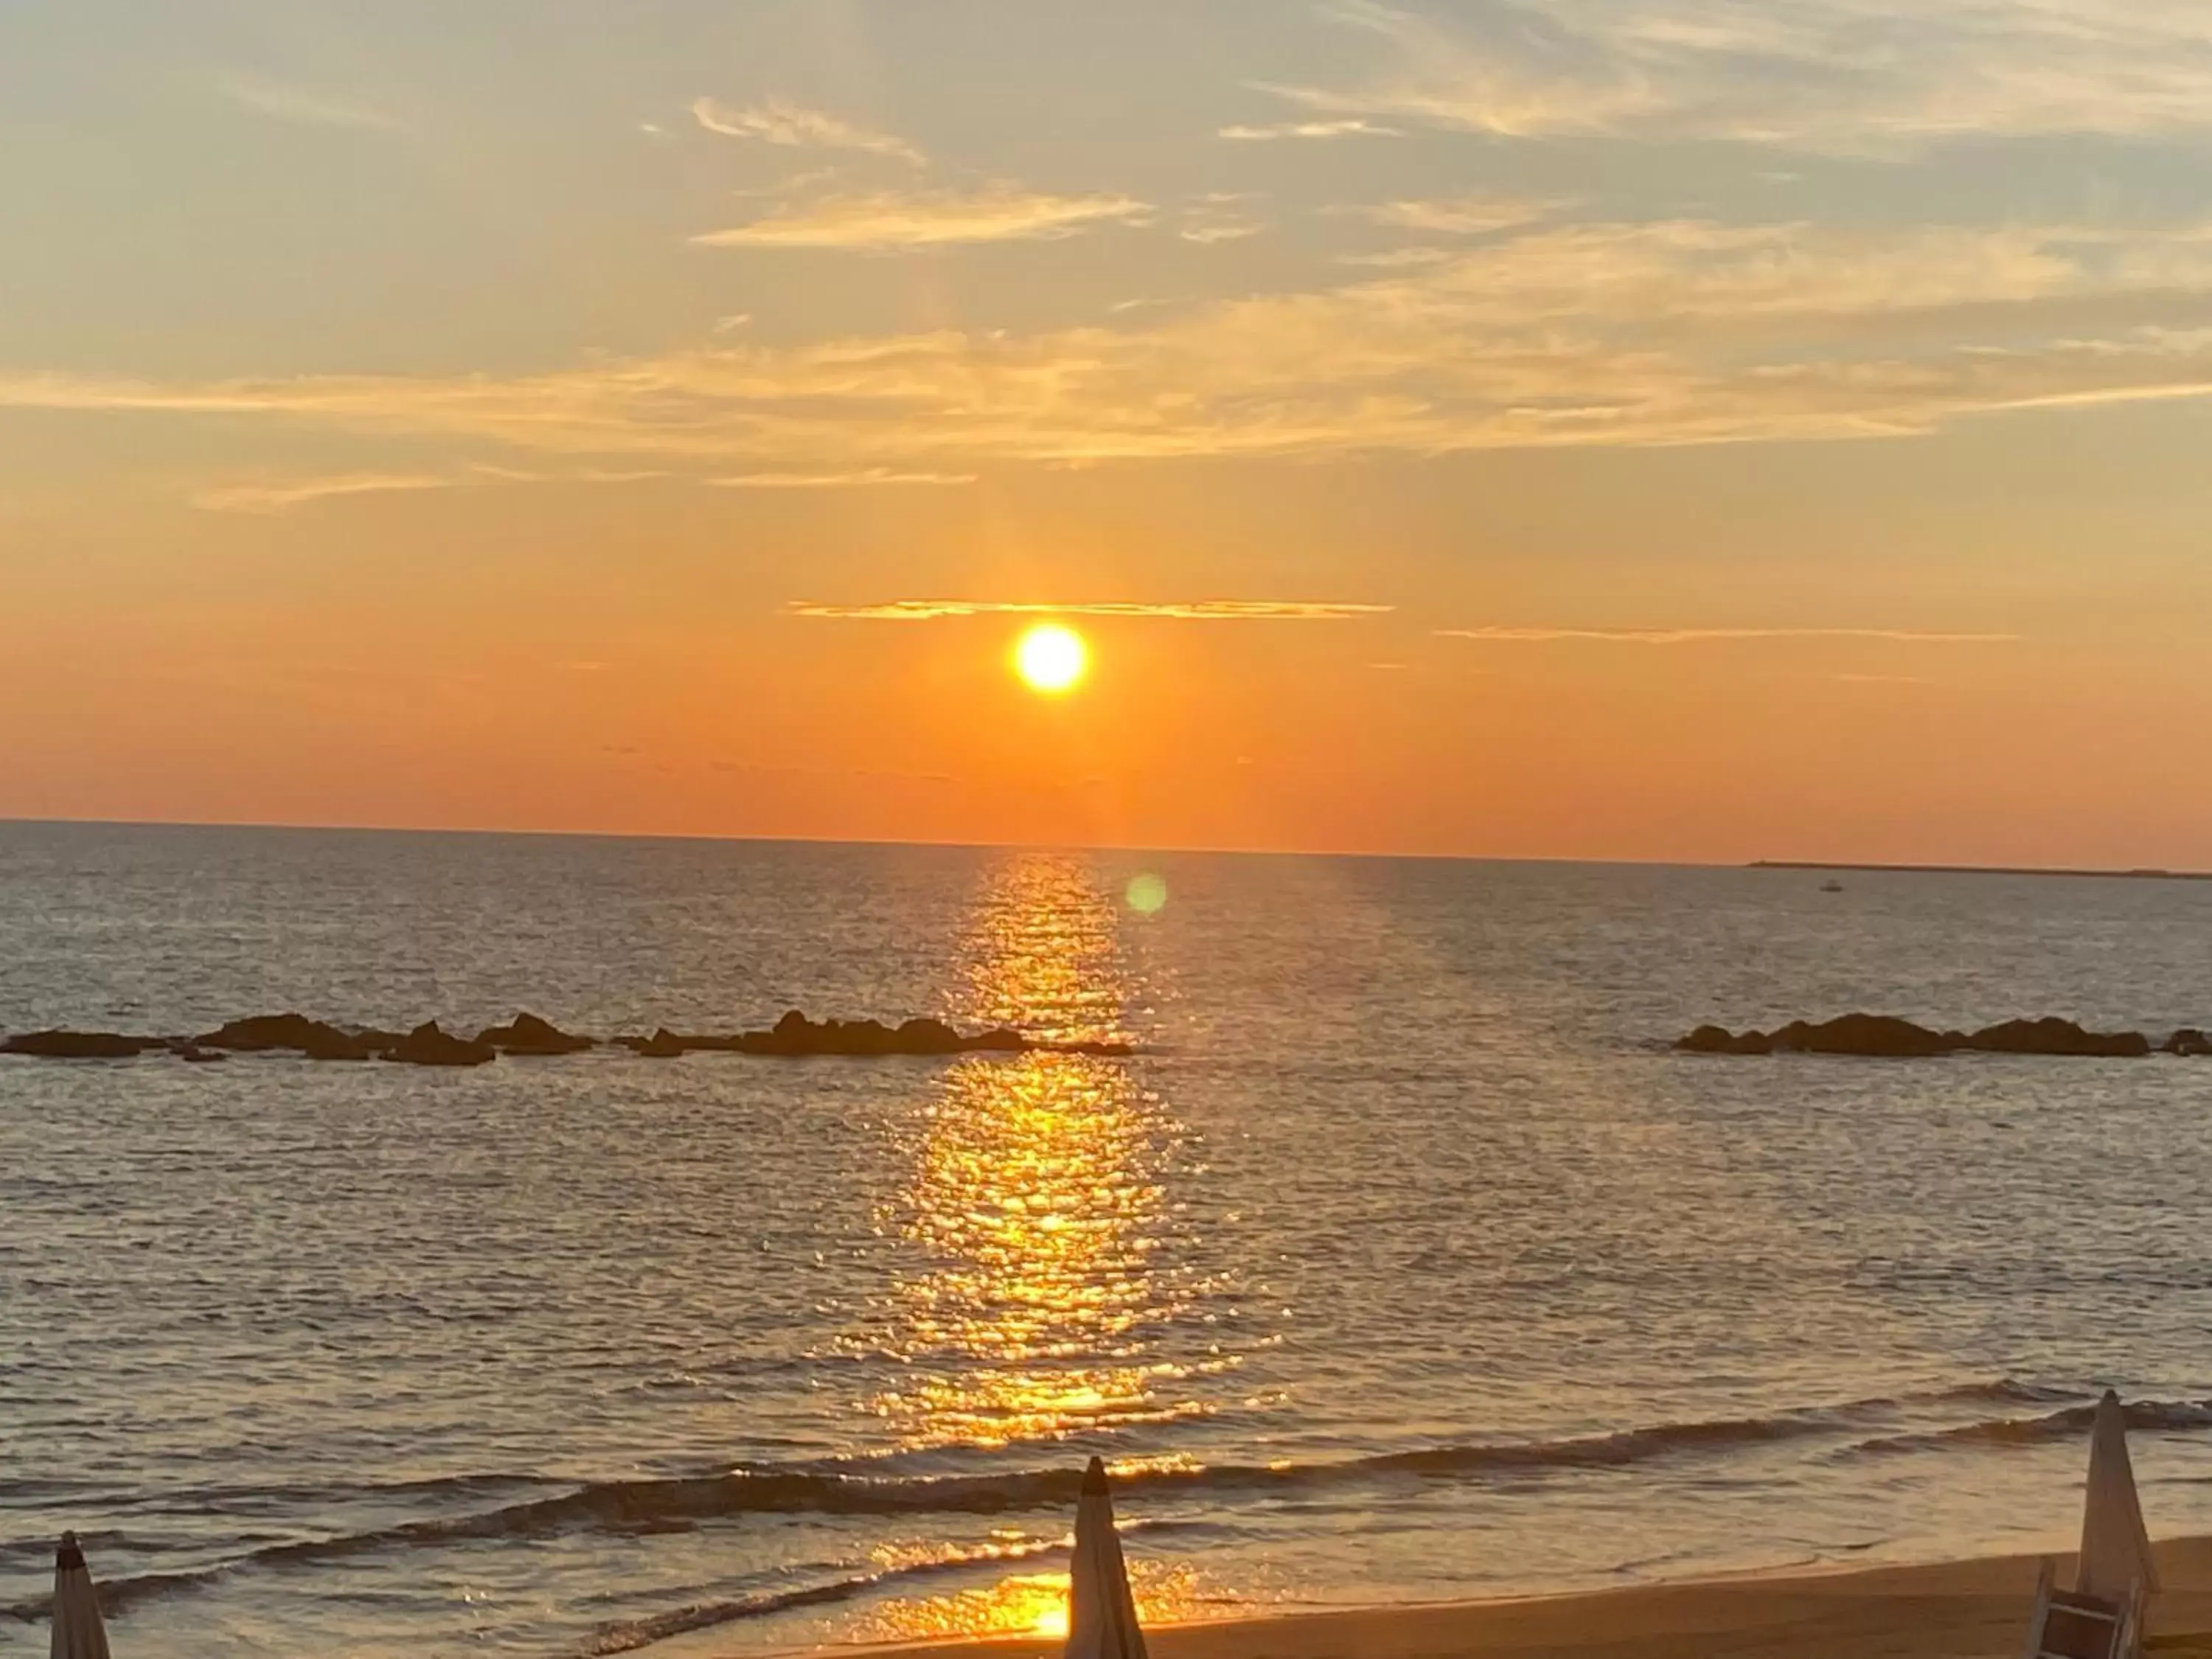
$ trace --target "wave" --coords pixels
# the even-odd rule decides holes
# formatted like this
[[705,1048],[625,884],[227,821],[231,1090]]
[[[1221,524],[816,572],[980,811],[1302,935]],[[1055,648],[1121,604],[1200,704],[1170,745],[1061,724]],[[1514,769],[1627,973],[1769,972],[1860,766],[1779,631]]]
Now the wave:
[[[1844,1449],[1850,1457],[1909,1455],[1964,1446],[2025,1447],[2080,1438],[2089,1431],[2097,1407],[2092,1403],[2072,1406],[2033,1418],[2002,1419],[1869,1438]],[[2184,1431],[2212,1427],[2212,1401],[2136,1401],[2123,1407],[2127,1428],[2139,1431]]]
[[[629,1652],[677,1636],[741,1620],[768,1616],[799,1607],[848,1601],[895,1583],[962,1571],[976,1566],[1030,1559],[1066,1553],[1068,1540],[999,1545],[968,1551],[956,1551],[923,1560],[792,1589],[689,1605],[633,1620],[618,1621],[602,1626],[580,1651],[580,1659],[599,1659]],[[1123,1522],[1125,1532],[1137,1523]]]
[[2082,1399],[2084,1389],[2058,1385],[2028,1383],[2008,1377],[1993,1381],[1972,1382],[1903,1395],[1893,1401],[1870,1401],[1865,1403],[1918,1406],[1965,1404],[2033,1404]]
[[[1554,1471],[1623,1468],[1672,1458],[1713,1455],[1802,1439],[1844,1440],[1837,1456],[1893,1455],[1966,1446],[2033,1444],[2086,1434],[2095,1409],[2081,1391],[2002,1379],[1759,1416],[1688,1421],[1582,1437],[1448,1444],[1328,1462],[1133,1467],[1115,1478],[1125,1495],[1231,1498],[1242,1493],[1295,1492],[1413,1479],[1524,1477]],[[753,1516],[886,1518],[921,1515],[988,1516],[1025,1511],[1073,1511],[1082,1475],[1074,1466],[967,1474],[897,1474],[883,1457],[805,1465],[753,1466],[698,1475],[592,1482],[481,1510],[340,1535],[266,1545],[216,1567],[107,1581],[102,1598],[112,1612],[155,1596],[195,1589],[240,1569],[289,1571],[372,1553],[591,1531],[639,1535]],[[720,1622],[865,1589],[870,1579],[709,1604],[665,1616]],[[2038,1405],[2058,1406],[2038,1416],[1985,1418],[1964,1424],[1850,1440],[1898,1413]],[[2212,1401],[2139,1401],[2127,1408],[2130,1427],[2148,1431],[2212,1429]],[[407,1484],[415,1491],[446,1498],[483,1497],[547,1483],[544,1477],[473,1475]],[[44,1618],[44,1600],[0,1607],[0,1617]]]
[[[112,1619],[143,1601],[172,1594],[198,1589],[214,1583],[232,1569],[228,1565],[192,1571],[144,1574],[117,1579],[102,1579],[96,1584],[97,1594],[104,1614]],[[26,1623],[42,1621],[52,1616],[52,1601],[51,1595],[0,1607],[0,1619]]]

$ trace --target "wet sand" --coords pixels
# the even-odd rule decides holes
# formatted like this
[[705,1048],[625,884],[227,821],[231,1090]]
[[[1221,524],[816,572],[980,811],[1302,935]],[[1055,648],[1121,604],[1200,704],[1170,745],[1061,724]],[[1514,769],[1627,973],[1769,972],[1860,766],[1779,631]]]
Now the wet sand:
[[[1929,1565],[1641,1587],[1567,1596],[1309,1613],[1170,1627],[1149,1633],[1152,1659],[2014,1659],[2021,1651],[2040,1557],[2018,1556]],[[2156,1551],[2165,1588],[2152,1607],[2148,1649],[2163,1659],[2212,1659],[2212,1537],[2164,1542]],[[1058,1659],[1059,1641],[1020,1638],[870,1650],[872,1658],[971,1652],[980,1659]],[[2071,1572],[2070,1558],[2060,1557],[2060,1583]]]

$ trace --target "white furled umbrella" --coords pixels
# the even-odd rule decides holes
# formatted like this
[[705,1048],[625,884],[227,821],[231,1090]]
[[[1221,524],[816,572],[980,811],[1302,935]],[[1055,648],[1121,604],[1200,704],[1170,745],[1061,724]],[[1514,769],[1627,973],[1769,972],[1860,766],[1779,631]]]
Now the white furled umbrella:
[[75,1532],[64,1532],[58,1549],[52,1619],[51,1659],[110,1659],[110,1650],[95,1591]]
[[1148,1659],[1115,1525],[1103,1462],[1094,1455],[1086,1468],[1079,1500],[1071,1576],[1066,1659]]
[[2124,1605],[2138,1585],[2144,1596],[2158,1591],[2159,1584],[2127,1446],[2124,1412],[2117,1393],[2107,1390],[2097,1407],[2092,1435],[2083,1525],[2075,1591]]

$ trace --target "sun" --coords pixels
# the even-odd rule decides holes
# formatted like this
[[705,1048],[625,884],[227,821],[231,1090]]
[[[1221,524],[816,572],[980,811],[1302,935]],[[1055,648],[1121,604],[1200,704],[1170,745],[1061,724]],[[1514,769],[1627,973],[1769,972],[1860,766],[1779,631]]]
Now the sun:
[[1083,638],[1073,629],[1057,623],[1041,623],[1027,629],[1016,643],[1012,660],[1018,678],[1033,690],[1048,695],[1066,694],[1079,684],[1088,672],[1090,650]]

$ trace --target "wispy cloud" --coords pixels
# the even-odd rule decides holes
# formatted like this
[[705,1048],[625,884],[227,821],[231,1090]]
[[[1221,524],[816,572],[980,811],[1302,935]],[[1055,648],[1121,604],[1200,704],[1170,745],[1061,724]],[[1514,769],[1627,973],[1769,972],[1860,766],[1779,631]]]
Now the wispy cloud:
[[217,81],[217,90],[233,103],[262,115],[296,125],[344,129],[395,131],[400,125],[394,117],[368,105],[288,84],[234,73]]
[[695,235],[690,240],[701,246],[835,249],[881,252],[949,245],[1063,238],[1109,224],[1136,222],[1151,216],[1149,204],[1120,195],[1059,196],[1001,183],[968,191],[949,190],[842,195],[784,207],[745,225]]
[[1342,621],[1390,614],[1390,605],[1322,602],[1225,599],[1162,603],[1110,602],[1044,603],[952,599],[900,599],[872,604],[837,605],[794,600],[788,609],[794,617],[844,620],[915,622],[993,615],[1042,615],[1132,617],[1190,621]]
[[1245,240],[1261,234],[1265,227],[1250,215],[1245,205],[1253,198],[1244,194],[1217,193],[1200,198],[1184,209],[1178,234],[1182,240],[1203,246]]
[[1820,639],[1882,641],[1916,644],[1994,644],[2019,642],[2022,636],[2014,634],[1936,631],[1893,629],[1808,627],[1625,628],[1621,629],[1488,626],[1434,630],[1438,637],[1491,642],[1527,643],[1593,642],[1661,646],[1729,641],[1808,640]]
[[1571,204],[1561,201],[1501,194],[1476,194],[1442,199],[1403,199],[1346,210],[1382,226],[1435,234],[1460,235],[1486,234],[1533,223],[1555,216]]
[[1450,9],[1340,0],[1333,14],[1382,41],[1384,61],[1365,79],[1343,85],[1270,88],[1324,119],[1374,119],[1510,136],[1565,134],[1728,139],[1833,151],[1899,151],[1949,137],[2203,131],[2212,125],[2212,35],[2198,7],[2159,0],[1979,0],[1942,5],[1919,0],[1807,0],[1762,7],[1730,0],[1486,0]]
[[1210,246],[1249,239],[1261,234],[1264,227],[1252,221],[1208,221],[1186,224],[1179,229],[1178,235],[1183,240],[1202,246]]
[[975,474],[904,471],[874,467],[842,472],[761,472],[713,477],[702,481],[713,487],[738,489],[829,489],[878,486],[958,486],[975,483]]
[[918,167],[927,160],[918,148],[901,138],[781,98],[771,98],[761,103],[742,107],[726,105],[710,97],[700,97],[691,104],[691,112],[699,127],[719,135],[762,142],[781,147],[830,149],[890,157]]
[[192,505],[204,510],[261,514],[282,514],[300,506],[331,498],[384,493],[433,490],[451,487],[462,480],[444,474],[355,472],[283,480],[231,483],[205,487],[191,496]]
[[1340,254],[1335,260],[1339,264],[1362,269],[1400,271],[1411,270],[1449,263],[1456,257],[1450,248],[1429,246],[1413,246],[1396,248]]
[[1233,142],[1259,143],[1292,140],[1319,140],[1355,137],[1402,137],[1401,131],[1358,118],[1261,125],[1231,125],[1218,129],[1218,137]]
[[0,407],[256,416],[375,436],[494,443],[520,453],[728,474],[968,473],[985,465],[1212,457],[1417,455],[1533,446],[1649,445],[1908,436],[1990,412],[2212,396],[2212,225],[1883,228],[1675,222],[1543,223],[1451,249],[1445,258],[1311,290],[1192,302],[1054,328],[883,333],[784,346],[723,336],[689,349],[523,375],[306,375],[169,383],[65,373],[0,373]]
[[272,515],[325,501],[390,493],[415,493],[475,487],[542,483],[582,484],[618,484],[662,479],[669,475],[659,469],[614,470],[591,468],[550,472],[480,462],[453,471],[410,473],[365,471],[240,481],[207,485],[191,495],[191,503],[202,510]]

